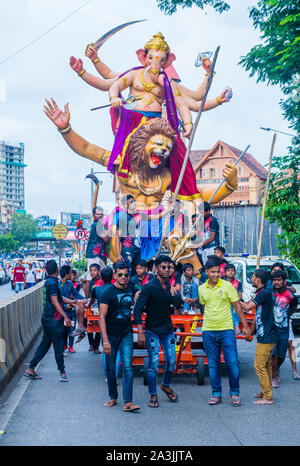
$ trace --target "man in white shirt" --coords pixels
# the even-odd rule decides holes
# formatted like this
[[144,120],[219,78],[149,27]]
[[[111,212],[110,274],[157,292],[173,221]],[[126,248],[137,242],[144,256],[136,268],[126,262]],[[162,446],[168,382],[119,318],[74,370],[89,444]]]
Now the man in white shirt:
[[29,267],[30,268],[26,269],[26,289],[32,287],[36,284],[36,274],[33,268],[33,264],[31,263],[29,263]]

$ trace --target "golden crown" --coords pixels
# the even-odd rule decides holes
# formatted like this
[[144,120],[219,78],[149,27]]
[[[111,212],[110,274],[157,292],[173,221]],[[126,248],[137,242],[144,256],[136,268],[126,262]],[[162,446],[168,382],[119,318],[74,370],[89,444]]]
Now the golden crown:
[[159,33],[154,34],[152,39],[149,40],[145,45],[144,49],[146,50],[150,50],[152,49],[160,51],[164,51],[168,53],[170,52],[170,50],[169,46],[165,40],[163,35],[161,32],[157,32]]

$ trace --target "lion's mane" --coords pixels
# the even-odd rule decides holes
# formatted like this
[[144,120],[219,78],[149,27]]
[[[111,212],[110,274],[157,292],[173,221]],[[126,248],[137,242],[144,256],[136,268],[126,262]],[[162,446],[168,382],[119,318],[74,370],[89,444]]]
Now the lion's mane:
[[150,122],[143,125],[137,130],[131,138],[128,149],[129,153],[129,159],[131,167],[133,173],[137,173],[140,179],[144,181],[155,179],[158,175],[164,175],[169,170],[168,166],[169,158],[162,162],[160,166],[155,169],[151,169],[149,166],[148,157],[145,151],[145,148],[151,137],[157,134],[162,135],[171,139],[173,144],[175,144],[176,132],[171,127],[167,120],[160,118],[155,118],[150,120]]

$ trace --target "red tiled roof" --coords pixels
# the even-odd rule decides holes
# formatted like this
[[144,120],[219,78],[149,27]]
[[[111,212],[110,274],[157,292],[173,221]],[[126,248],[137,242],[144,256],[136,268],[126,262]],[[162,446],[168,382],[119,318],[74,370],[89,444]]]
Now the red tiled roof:
[[[245,153],[242,159],[245,164],[260,178],[264,180],[267,178],[267,170],[249,153]],[[194,169],[205,156],[211,149],[209,150],[195,150],[190,152],[190,158],[192,165]],[[242,151],[233,146],[230,145],[222,141],[217,142],[225,146],[238,157],[241,155]]]
[[193,168],[195,168],[195,167],[200,161],[209,151],[210,150],[195,150],[190,152],[190,160],[192,164]]
[[[251,154],[247,153],[245,153],[242,159],[243,162],[247,165],[248,165],[251,170],[260,178],[265,180],[267,177],[267,171],[264,166],[259,163]],[[239,157],[242,153],[242,151],[222,141],[219,142],[221,142],[225,145],[235,154]]]

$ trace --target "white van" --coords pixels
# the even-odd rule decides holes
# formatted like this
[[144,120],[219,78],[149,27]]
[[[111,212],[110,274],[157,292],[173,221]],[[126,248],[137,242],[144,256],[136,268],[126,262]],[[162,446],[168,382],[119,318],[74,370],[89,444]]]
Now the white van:
[[[251,281],[253,273],[256,268],[256,256],[251,256],[247,254],[243,254],[239,255],[230,255],[226,258],[229,262],[234,264],[236,268],[236,278],[242,282],[243,290],[243,300],[246,302],[250,300],[254,295],[255,290]],[[298,299],[297,311],[291,317],[294,330],[300,326],[300,271],[288,260],[282,259],[278,256],[267,256],[261,258],[259,268],[261,268],[270,271],[271,266],[276,262],[280,262],[282,263],[287,274],[287,279],[291,281],[296,291],[295,295]]]

